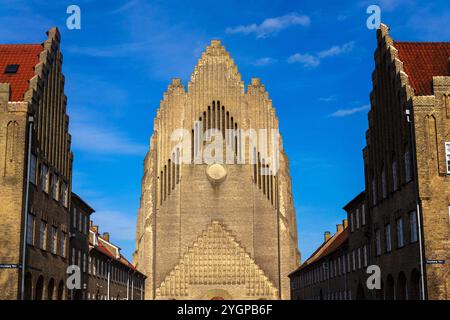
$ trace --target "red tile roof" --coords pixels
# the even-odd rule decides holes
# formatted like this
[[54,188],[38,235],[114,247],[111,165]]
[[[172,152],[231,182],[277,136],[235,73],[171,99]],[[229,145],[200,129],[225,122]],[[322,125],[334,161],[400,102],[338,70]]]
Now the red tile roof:
[[342,232],[334,234],[328,241],[323,243],[300,267],[290,274],[293,274],[318,261],[334,252],[342,246],[348,238],[349,234],[348,226]]
[[450,42],[394,42],[394,46],[398,51],[398,57],[403,63],[405,73],[408,75],[410,83],[415,92],[415,95],[433,95],[432,80],[433,76],[449,76],[448,64],[448,60],[450,56]]
[[[29,84],[29,80],[35,75],[34,68],[39,61],[39,55],[42,50],[43,52],[43,46],[39,44],[0,44],[0,83],[11,83],[11,93],[10,101],[23,101],[24,97],[24,93],[28,90]],[[20,66],[16,74],[5,74],[4,72],[7,65],[10,64],[17,64]]]

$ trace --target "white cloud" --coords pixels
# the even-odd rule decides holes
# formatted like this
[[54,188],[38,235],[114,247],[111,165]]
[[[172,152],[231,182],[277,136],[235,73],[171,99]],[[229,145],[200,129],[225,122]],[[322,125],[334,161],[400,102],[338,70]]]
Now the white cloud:
[[347,53],[353,50],[354,46],[354,41],[351,41],[339,46],[338,45],[330,47],[329,49],[323,50],[315,54],[303,53],[305,54],[296,53],[290,56],[287,60],[288,63],[300,63],[305,67],[312,68],[316,67],[320,65],[322,59]]
[[364,106],[354,108],[344,109],[340,109],[334,112],[329,115],[331,117],[343,117],[355,114],[356,113],[364,111],[369,109],[371,107],[368,105],[362,105]]
[[301,54],[297,53],[295,54],[290,56],[287,60],[288,63],[301,63],[303,66],[308,67],[317,67],[320,63],[320,59],[310,54],[306,53],[307,54]]
[[127,215],[124,213],[117,211],[107,211],[101,211],[95,212],[92,216],[93,224],[98,225],[101,233],[105,232],[109,232],[113,243],[117,240],[120,241],[124,241],[135,240],[135,230],[136,223],[134,215]]
[[111,129],[102,128],[97,125],[90,124],[83,122],[77,122],[71,125],[72,140],[73,148],[76,149],[85,151],[89,153],[100,154],[132,155],[144,156],[148,148],[147,146],[133,141],[127,137],[123,135],[117,130],[110,128]]
[[354,41],[350,41],[340,46],[333,46],[330,48],[326,50],[324,50],[318,53],[318,57],[322,59],[323,58],[334,56],[350,52],[353,49],[354,45]]
[[273,58],[268,57],[264,57],[264,58],[257,59],[253,64],[253,65],[258,66],[266,66],[275,63],[277,60]]
[[284,29],[294,25],[298,25],[306,27],[310,25],[310,18],[305,15],[300,15],[296,12],[273,18],[267,18],[260,24],[240,25],[235,27],[227,28],[225,33],[232,34],[239,34],[239,33],[247,35],[250,34],[255,34],[257,38],[264,38],[277,33]]

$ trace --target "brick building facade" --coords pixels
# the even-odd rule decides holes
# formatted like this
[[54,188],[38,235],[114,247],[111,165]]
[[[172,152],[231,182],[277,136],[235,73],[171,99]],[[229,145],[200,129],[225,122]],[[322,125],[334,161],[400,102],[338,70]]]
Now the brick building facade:
[[[364,269],[351,275],[349,279],[353,297],[360,299],[408,300],[421,299],[450,299],[449,233],[450,229],[450,42],[431,43],[401,42],[393,40],[386,25],[381,25],[377,33],[377,47],[375,51],[375,69],[372,75],[373,89],[370,95],[371,107],[368,115],[369,127],[366,133],[366,146],[363,151],[365,179],[365,191],[356,197],[345,206],[350,226],[350,232],[345,246],[351,257],[359,257],[360,249],[368,260],[364,265],[371,264],[379,266],[381,271],[381,290],[369,290],[365,284],[368,276]],[[306,286],[300,278],[291,275],[292,289]],[[317,290],[321,288],[319,282],[307,283],[316,294],[306,295],[307,299],[317,297]]]
[[83,270],[87,272],[88,276],[87,295],[87,300],[143,300],[145,297],[145,281],[146,277],[133,266],[120,252],[120,248],[109,241],[109,233],[99,234],[98,226],[91,225],[89,233],[89,256],[87,266]]
[[[0,195],[1,203],[0,222],[0,299],[21,299],[22,283],[24,283],[24,299],[66,299],[65,283],[68,254],[69,210],[72,175],[72,154],[70,150],[71,138],[68,132],[68,117],[66,113],[66,97],[64,93],[64,77],[61,71],[62,57],[60,50],[60,33],[54,28],[48,31],[48,39],[43,44],[17,45],[0,45]],[[24,242],[25,220],[27,220],[26,254],[23,262],[22,253]],[[25,262],[25,276],[22,278],[20,265]],[[28,163],[30,169],[29,184],[27,184]],[[28,203],[26,199],[28,186],[29,190]],[[3,268],[8,264],[14,267]]]

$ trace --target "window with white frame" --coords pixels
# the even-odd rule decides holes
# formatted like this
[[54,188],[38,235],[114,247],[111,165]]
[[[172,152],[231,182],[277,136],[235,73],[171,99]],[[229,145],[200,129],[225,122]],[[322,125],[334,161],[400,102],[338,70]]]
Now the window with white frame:
[[350,231],[353,232],[354,230],[354,214],[355,213],[351,212],[349,217],[350,219]]
[[384,200],[387,196],[387,188],[386,175],[385,168],[383,167],[381,176],[382,188],[382,196]]
[[447,174],[450,174],[450,142],[445,142],[445,146],[446,162],[446,166]]
[[397,246],[400,248],[404,246],[404,233],[403,218],[399,218],[396,222],[397,230]]
[[356,219],[356,229],[359,229],[360,227],[360,212],[358,208],[357,207],[355,215]]
[[364,245],[363,248],[364,263],[364,267],[367,267],[368,263],[368,254],[367,245]]
[[30,182],[36,185],[36,175],[37,159],[36,155],[32,154],[31,153],[30,164]]
[[28,213],[27,230],[27,244],[32,245],[34,244],[34,235],[35,217],[30,213]]
[[418,232],[417,215],[416,211],[413,211],[409,213],[410,229],[410,242],[416,242],[418,239]]
[[386,224],[385,227],[385,236],[386,248],[386,252],[390,252],[392,251],[392,247],[391,230],[391,226],[390,224]]
[[411,181],[412,177],[411,170],[411,159],[410,152],[411,151],[407,150],[404,155],[405,169],[405,182],[407,182]]
[[59,201],[59,180],[58,175],[54,174],[53,176],[52,187],[52,195],[54,200]]
[[67,183],[63,181],[61,186],[62,190],[61,195],[62,193],[62,202],[64,207],[67,208],[68,206],[68,190]]
[[362,221],[362,225],[365,225],[366,223],[366,219],[365,204],[363,203],[361,207],[361,213]]
[[381,255],[381,232],[378,228],[375,232],[375,236],[376,254],[377,256]]
[[356,269],[356,254],[354,249],[352,252],[352,270],[355,271]]
[[357,250],[358,264],[358,268],[359,270],[362,266],[361,253],[361,248],[359,248]]
[[49,192],[49,174],[48,165],[47,167],[44,163],[42,166],[42,190],[47,193]]
[[46,244],[47,228],[47,224],[45,221],[41,220],[40,229],[40,247],[41,249],[46,250]]
[[66,234],[65,232],[61,232],[60,241],[60,247],[59,245],[60,255],[61,257],[65,257],[66,255]]
[[375,205],[376,205],[377,201],[377,197],[376,182],[375,178],[372,178],[371,187],[372,185],[372,204]]
[[57,238],[57,228],[53,226],[51,227],[50,242],[50,252],[54,254],[56,254]]
[[397,162],[394,160],[392,163],[392,171],[393,187],[393,191],[396,191],[398,188],[398,179],[397,166]]

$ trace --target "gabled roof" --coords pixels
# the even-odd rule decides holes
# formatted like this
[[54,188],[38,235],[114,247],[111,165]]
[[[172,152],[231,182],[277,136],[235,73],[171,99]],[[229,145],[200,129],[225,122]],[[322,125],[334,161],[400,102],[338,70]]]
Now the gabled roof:
[[[10,83],[11,91],[10,101],[23,101],[25,92],[29,89],[29,81],[35,74],[34,67],[39,63],[39,55],[44,49],[41,44],[0,44],[0,83]],[[11,64],[15,64],[19,65],[17,73],[7,74],[4,72],[6,67]]]
[[410,83],[415,92],[415,95],[433,95],[433,90],[432,86],[433,76],[449,76],[449,71],[448,60],[450,57],[450,42],[400,42],[394,41],[394,46],[398,51],[398,57],[403,63],[403,67],[406,74],[408,75]]
[[291,275],[297,272],[318,261],[334,252],[342,246],[348,238],[349,234],[349,228],[347,227],[340,232],[335,233],[330,239],[322,244],[303,264],[293,272],[292,271]]

